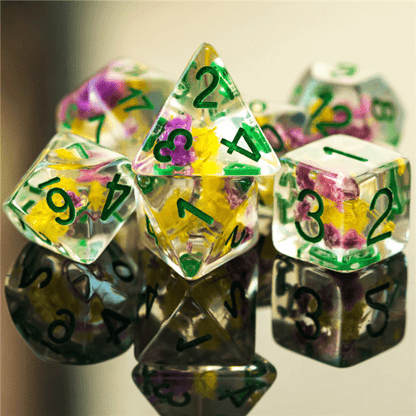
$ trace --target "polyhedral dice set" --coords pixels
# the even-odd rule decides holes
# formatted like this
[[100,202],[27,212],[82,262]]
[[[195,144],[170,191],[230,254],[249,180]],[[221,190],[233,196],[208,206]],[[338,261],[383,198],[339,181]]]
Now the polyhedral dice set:
[[3,204],[6,215],[30,241],[7,276],[5,293],[13,322],[31,349],[43,360],[68,364],[95,364],[122,354],[133,344],[138,364],[133,371],[133,381],[160,415],[246,415],[277,378],[273,365],[255,353],[256,297],[260,289],[257,305],[269,305],[272,298],[273,334],[277,343],[295,352],[338,367],[354,365],[397,344],[404,336],[407,269],[404,255],[400,253],[409,237],[410,163],[398,153],[369,142],[398,144],[404,111],[382,78],[347,64],[314,64],[297,86],[289,104],[280,107],[257,99],[247,107],[225,66],[212,45],[200,45],[176,85],[154,69],[130,60],[114,61],[62,100],[57,109],[57,133]]

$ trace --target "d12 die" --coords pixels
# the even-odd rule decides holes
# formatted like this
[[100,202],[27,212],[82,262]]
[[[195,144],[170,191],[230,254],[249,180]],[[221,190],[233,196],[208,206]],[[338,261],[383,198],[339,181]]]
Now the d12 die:
[[187,366],[139,363],[133,370],[132,376],[136,385],[161,416],[181,416],[185,414],[190,415],[207,416],[218,415],[243,416],[248,413],[272,385],[276,377],[277,372],[273,365],[263,358],[256,354],[252,361],[248,365],[239,366],[213,365],[208,367],[202,366]]
[[136,208],[137,189],[129,161],[121,155],[68,132],[62,132],[53,138],[19,183],[13,193],[4,203],[5,212],[21,233],[31,240],[78,262],[90,263],[96,260],[123,224]]
[[196,365],[214,365],[219,362],[225,365],[234,365],[247,364],[253,358],[255,339],[255,300],[257,289],[258,262],[256,253],[252,251],[221,266],[197,282],[189,282],[178,275],[156,256],[146,250],[141,253],[146,287],[146,291],[138,311],[138,323],[135,332],[135,355],[138,361],[145,363]]
[[407,270],[405,256],[400,253],[392,257],[359,271],[346,274],[338,273],[279,254],[276,258],[273,277],[272,311],[273,317],[273,337],[278,344],[293,351],[325,363],[338,367],[349,367],[374,356],[398,344],[404,336],[405,324],[405,303],[407,279]]
[[275,211],[273,229],[273,241],[277,250],[286,255],[321,265],[334,270],[346,272],[359,269],[395,254],[402,250],[409,237],[410,171],[409,162],[398,153],[349,136],[336,135],[305,146],[288,153],[281,159],[284,167],[275,180]]
[[336,134],[344,134],[375,142],[382,142],[396,146],[400,141],[404,115],[403,109],[395,95],[383,77],[372,71],[360,68],[355,64],[341,63],[333,64],[317,62],[308,69],[293,92],[290,103],[304,107],[308,114],[304,130],[304,134],[313,138],[313,140]]
[[58,131],[62,128],[69,128],[72,132],[125,155],[131,159],[137,152],[161,108],[174,87],[174,82],[168,79],[160,72],[129,59],[125,59],[112,62],[86,81],[75,91],[64,98],[58,105],[56,115]]
[[[176,86],[174,91],[166,102],[133,162],[132,167],[139,177],[140,186],[147,208],[147,222],[151,234],[155,235],[160,248],[155,248],[155,244],[146,246],[160,256],[185,277],[197,279],[217,266],[216,260],[227,261],[253,246],[257,238],[255,231],[257,223],[256,185],[254,178],[274,175],[280,166],[277,158],[250,111],[246,106],[222,61],[211,45],[203,44],[195,53]],[[191,258],[192,268],[183,265],[183,258]],[[172,222],[164,225],[157,217],[167,219],[172,217]]]
[[[306,135],[303,132],[306,121],[306,116],[305,111],[302,107],[258,100],[250,101],[249,106],[264,134],[276,154],[280,157],[286,153],[317,139]],[[258,178],[259,188],[259,210],[260,222],[266,222],[266,218],[273,216],[273,194],[274,176],[263,176]]]
[[132,345],[132,323],[136,317],[138,297],[143,288],[140,284],[137,265],[115,243],[111,243],[95,263],[88,266],[76,263],[33,243],[29,243],[24,249],[6,278],[5,291],[7,302],[12,319],[23,338],[38,357],[46,361],[68,364],[89,364],[101,362],[117,356],[126,351]]
[[257,182],[251,177],[230,177],[226,178],[206,177],[199,178],[191,177],[142,177],[137,181],[142,193],[144,215],[138,215],[141,243],[171,266],[178,273],[188,280],[195,280],[208,273],[229,259],[239,255],[251,247],[257,241]]

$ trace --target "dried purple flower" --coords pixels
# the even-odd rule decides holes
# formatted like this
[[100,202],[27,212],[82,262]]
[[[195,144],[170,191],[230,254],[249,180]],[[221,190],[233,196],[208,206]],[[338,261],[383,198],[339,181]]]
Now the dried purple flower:
[[356,248],[360,249],[366,242],[365,238],[359,234],[357,232],[355,229],[351,229],[347,231],[347,233],[343,236],[342,243],[342,248],[347,249]]
[[326,245],[330,248],[339,247],[341,243],[341,235],[338,229],[332,224],[324,224],[324,241]]
[[296,168],[296,177],[297,185],[298,185],[300,189],[311,189],[313,190],[315,186],[314,181],[309,176],[311,169],[312,168],[302,163],[299,163]]

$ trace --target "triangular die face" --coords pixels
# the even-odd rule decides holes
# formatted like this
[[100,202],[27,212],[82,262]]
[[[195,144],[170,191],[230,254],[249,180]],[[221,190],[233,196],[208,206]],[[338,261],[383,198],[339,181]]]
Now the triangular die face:
[[133,170],[140,175],[181,175],[188,176],[192,175],[237,176],[274,175],[280,167],[279,162],[253,115],[242,99],[240,94],[217,52],[211,45],[203,43],[195,53],[165,104],[134,160],[132,166]]
[[186,296],[170,319],[163,325],[158,333],[138,358],[139,362],[148,363],[179,364],[188,365],[214,365],[220,362],[225,365],[234,365],[243,364],[248,361],[237,348],[227,332],[220,326],[216,320],[205,311],[190,297]]

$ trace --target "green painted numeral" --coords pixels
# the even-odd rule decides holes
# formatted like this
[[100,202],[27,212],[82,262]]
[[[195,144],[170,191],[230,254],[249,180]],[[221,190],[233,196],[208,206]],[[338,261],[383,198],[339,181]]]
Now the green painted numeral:
[[186,139],[185,145],[183,146],[185,150],[189,150],[192,146],[193,140],[192,134],[186,129],[179,128],[171,131],[166,141],[162,140],[157,143],[154,148],[154,156],[156,160],[163,163],[169,163],[172,159],[170,155],[163,155],[160,153],[162,149],[167,148],[171,150],[175,150],[176,146],[173,140],[178,136],[184,136]]
[[[253,142],[253,141],[244,128],[240,127],[237,132],[233,142],[231,142],[225,139],[221,139],[220,143],[228,147],[227,154],[231,154],[235,151],[243,155],[252,160],[257,162],[260,160],[261,156],[259,151]],[[238,143],[241,137],[243,137],[249,147],[251,152],[239,146],[238,147]]]
[[148,109],[153,110],[154,106],[152,102],[143,94],[143,91],[134,89],[130,87],[129,90],[131,91],[131,95],[128,96],[118,101],[117,105],[122,104],[128,101],[137,97],[142,96],[141,98],[142,98],[145,104],[141,105],[140,104],[124,108],[124,112],[129,112],[138,109]]
[[322,100],[322,103],[315,111],[311,116],[307,126],[307,130],[310,131],[311,126],[316,118],[320,115],[325,108],[332,100],[333,96],[332,92],[328,91],[324,91],[318,94],[318,98]]
[[319,122],[316,124],[316,128],[320,131],[323,136],[328,136],[329,134],[326,129],[329,127],[338,128],[344,127],[348,126],[352,119],[352,114],[349,108],[343,105],[337,105],[332,108],[336,112],[341,112],[345,115],[345,119],[344,121],[336,122]]
[[251,384],[235,391],[230,391],[227,389],[224,394],[220,395],[217,400],[223,400],[227,398],[229,398],[235,407],[238,408],[244,405],[247,401],[257,389],[255,385]]
[[194,108],[215,108],[219,107],[217,102],[202,101],[207,97],[214,91],[217,86],[219,82],[219,76],[218,71],[214,68],[210,66],[205,66],[200,68],[196,74],[196,80],[200,80],[204,74],[208,73],[212,75],[213,78],[210,85],[205,89],[194,99],[193,104]]
[[[120,206],[128,197],[131,191],[131,187],[123,184],[117,184],[121,176],[118,172],[114,177],[112,181],[107,183],[106,188],[108,188],[109,192],[104,205],[101,215],[101,221],[107,221],[109,218]],[[121,191],[121,193],[116,200],[112,203],[115,191]]]
[[[115,345],[119,345],[121,342],[119,335],[122,332],[129,326],[132,321],[129,318],[107,308],[104,308],[101,313],[101,315],[106,326],[110,336],[106,339],[109,341],[113,341]],[[113,322],[119,322],[122,324],[116,329]]]
[[353,64],[345,63],[339,63],[337,64],[337,68],[336,70],[331,72],[331,77],[336,77],[340,75],[351,76],[352,76],[356,73],[358,69],[357,65]]
[[214,219],[210,216],[199,209],[193,205],[181,198],[180,197],[177,201],[177,203],[178,213],[180,218],[184,218],[185,216],[185,210],[189,211],[189,212],[208,224],[208,225],[212,225],[214,221]]
[[[55,313],[59,316],[64,314],[68,316],[70,321],[69,325],[63,320],[56,320],[51,323],[48,328],[47,331],[49,338],[54,342],[58,344],[62,344],[69,340],[75,331],[76,323],[75,315],[69,310],[65,309],[60,309]],[[54,332],[57,327],[65,328],[64,329],[65,332],[63,336],[59,338],[55,336]]]
[[[383,304],[373,301],[370,296],[374,295],[376,293],[380,292],[389,288],[390,284],[389,282],[386,283],[369,290],[365,294],[365,298],[366,302],[370,307],[379,311],[384,314],[385,318],[384,324],[380,330],[376,331],[372,330],[371,324],[367,324],[366,329],[369,336],[373,338],[380,336],[383,334],[388,324],[389,314],[389,309],[390,305]],[[392,298],[394,301],[394,296]]]
[[367,246],[390,237],[392,233],[391,231],[386,232],[374,237],[372,236],[377,228],[390,213],[392,209],[393,205],[393,196],[392,191],[388,188],[382,188],[375,194],[371,202],[370,207],[370,212],[374,209],[377,199],[382,195],[386,195],[388,199],[388,205],[386,209],[383,214],[379,217],[370,230],[367,239]]
[[308,216],[313,219],[318,223],[319,227],[319,231],[317,236],[313,237],[309,236],[303,231],[301,227],[300,222],[295,221],[295,225],[298,232],[301,237],[306,240],[313,243],[317,243],[323,239],[324,235],[324,225],[321,219],[322,214],[324,209],[324,206],[321,197],[314,191],[310,189],[303,189],[299,194],[297,200],[302,202],[308,194],[309,195],[313,196],[317,199],[318,205],[318,209],[313,212],[308,212]]
[[[76,215],[75,207],[73,202],[68,194],[63,190],[59,188],[53,188],[48,191],[46,197],[46,201],[50,209],[56,213],[60,213],[64,212],[69,208],[69,215],[67,219],[55,218],[55,221],[59,224],[64,225],[68,225],[74,222]],[[64,199],[64,203],[62,206],[58,206],[54,203],[52,198],[54,194],[58,194]],[[60,178],[56,177],[48,181],[48,185],[44,185],[47,183],[40,184],[39,187],[43,186],[47,186],[52,183],[56,183],[60,181]]]
[[148,233],[155,241],[156,245],[158,245],[158,240],[153,228],[147,215],[145,215],[146,221],[146,228]]
[[279,180],[279,185],[285,187],[289,184],[289,191],[290,195],[288,200],[283,197],[280,193],[276,193],[278,211],[279,213],[279,219],[282,224],[286,224],[294,222],[294,217],[289,218],[287,213],[289,208],[290,208],[294,205],[296,201],[296,197],[292,191],[296,186],[296,180],[294,176],[289,172],[285,172],[287,173],[283,173]]
[[105,114],[100,114],[96,116],[94,116],[88,119],[90,121],[94,121],[98,120],[99,121],[98,126],[96,132],[96,143],[99,144],[100,142],[100,138],[101,130],[105,120]]
[[279,152],[283,150],[284,148],[284,143],[281,137],[277,131],[274,127],[268,124],[265,124],[261,126],[261,128],[264,134],[267,131],[265,130],[269,130],[278,141],[279,143],[279,147],[274,149],[275,152]]
[[231,239],[231,248],[234,248],[238,246],[243,240],[246,234],[246,229],[245,227],[241,233],[240,238],[237,242],[236,239],[236,238],[238,230],[238,225],[237,225],[230,234],[225,243],[226,246]]
[[367,162],[368,160],[368,159],[354,155],[349,153],[343,152],[339,150],[326,146],[323,149],[325,153],[331,155],[334,153],[335,153],[363,162]]
[[236,319],[238,315],[238,311],[235,292],[237,289],[239,292],[241,301],[245,301],[246,297],[243,285],[238,281],[234,281],[231,286],[230,290],[230,294],[232,303],[231,307],[228,301],[224,301],[224,305],[230,313],[233,318]]
[[78,151],[79,155],[84,159],[88,159],[89,157],[88,155],[81,144],[77,143],[76,143],[67,147],[67,149],[71,149],[73,148]]
[[393,103],[389,101],[384,101],[377,98],[374,98],[372,102],[371,111],[372,114],[376,120],[380,121],[393,122],[396,116],[396,111],[395,107]]

